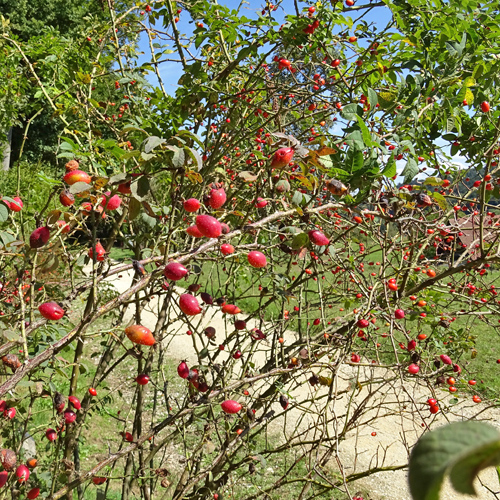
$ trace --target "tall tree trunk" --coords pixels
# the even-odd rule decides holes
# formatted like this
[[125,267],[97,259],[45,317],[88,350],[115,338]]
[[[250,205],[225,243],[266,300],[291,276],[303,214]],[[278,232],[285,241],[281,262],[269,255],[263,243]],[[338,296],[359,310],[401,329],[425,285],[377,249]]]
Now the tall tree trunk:
[[7,139],[4,143],[0,143],[0,150],[3,154],[2,165],[2,171],[8,171],[10,166],[11,149],[12,135],[12,126],[7,133]]

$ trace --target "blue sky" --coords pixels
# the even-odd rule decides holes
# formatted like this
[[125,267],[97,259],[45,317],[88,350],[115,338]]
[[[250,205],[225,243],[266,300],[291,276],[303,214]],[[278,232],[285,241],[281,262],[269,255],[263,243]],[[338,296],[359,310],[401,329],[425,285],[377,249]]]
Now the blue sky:
[[[160,67],[159,71],[166,90],[169,94],[174,95],[178,81],[182,74],[182,68],[179,63],[165,62]],[[218,2],[219,5],[223,5],[231,9],[236,9],[241,5],[240,14],[250,18],[257,18],[265,5],[265,1],[260,2],[254,1],[227,0]],[[275,18],[280,23],[285,22],[286,14],[295,14],[295,9],[293,0],[283,0],[280,4],[279,9],[273,13]],[[389,9],[383,8],[375,8],[370,13],[369,21],[385,27],[390,18]],[[177,25],[180,33],[189,36],[192,32],[193,24],[188,13],[185,12],[180,14],[180,20]],[[147,36],[142,35],[139,45],[140,49],[145,55],[139,59],[141,63],[146,62],[150,60],[150,51]],[[313,2],[308,2],[298,1],[299,9],[305,8],[312,5],[317,5]],[[351,13],[347,10],[344,15],[353,17],[355,20],[359,15],[358,11]],[[150,82],[155,85],[158,83],[156,77],[153,72],[149,78]],[[358,0],[358,3],[367,4],[366,0]],[[143,20],[148,24],[147,15]],[[161,29],[159,22],[155,27]],[[175,52],[172,57],[176,56]]]
[[[165,89],[169,94],[174,95],[177,87],[177,83],[182,74],[182,67],[180,63],[170,62],[165,62],[160,66],[159,70]],[[240,14],[248,18],[254,18],[258,17],[264,6],[265,2],[228,0],[217,2],[231,9],[237,9],[241,4]],[[372,10],[367,17],[368,22],[375,23],[379,28],[385,27],[391,18],[389,9],[380,7]],[[284,23],[287,14],[295,14],[295,9],[293,0],[284,0],[280,5],[278,10],[274,12],[275,19],[280,23]],[[180,34],[189,36],[192,32],[194,25],[188,13],[186,12],[180,14],[180,22],[177,24]],[[139,43],[140,50],[145,53],[140,59],[141,64],[150,60],[150,51],[147,36],[143,35]],[[360,15],[359,12],[345,10],[344,15],[349,16],[355,19]],[[401,173],[406,164],[406,160],[397,161],[397,167],[398,173]],[[299,9],[306,8],[311,5],[316,5],[312,2],[299,2]],[[157,80],[154,73],[150,73],[148,80],[154,85],[157,85]],[[465,162],[463,158],[456,156],[454,159],[456,163],[463,167]],[[367,4],[368,0],[357,0],[357,4]],[[163,29],[160,22],[155,27],[160,30]],[[175,51],[171,56],[173,59],[178,57]],[[144,19],[146,24],[150,24],[146,15]],[[418,175],[421,178],[427,176],[428,173]],[[444,145],[440,140],[437,145]],[[173,43],[170,48],[175,49]],[[341,129],[336,132],[341,133]],[[425,163],[419,166],[425,166]]]

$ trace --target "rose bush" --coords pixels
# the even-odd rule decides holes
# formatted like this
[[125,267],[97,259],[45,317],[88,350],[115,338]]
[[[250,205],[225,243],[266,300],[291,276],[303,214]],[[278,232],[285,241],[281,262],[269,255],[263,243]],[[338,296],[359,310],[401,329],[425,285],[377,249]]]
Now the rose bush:
[[[471,329],[481,321],[496,331],[499,304],[493,266],[499,259],[497,210],[500,124],[495,6],[450,1],[431,13],[426,2],[347,4],[268,4],[254,16],[205,1],[188,4],[163,1],[126,8],[107,1],[107,19],[93,24],[91,35],[73,43],[72,50],[88,51],[91,63],[60,76],[56,60],[6,32],[1,36],[3,52],[16,57],[16,67],[37,89],[36,98],[63,123],[54,175],[42,174],[39,181],[51,188],[42,203],[33,204],[21,184],[21,162],[17,161],[18,191],[5,193],[0,205],[2,301],[2,465],[2,492],[34,498],[38,491],[47,498],[83,498],[90,481],[126,498],[207,498],[236,488],[239,477],[255,487],[238,491],[238,498],[254,498],[294,488],[294,498],[308,498],[348,489],[351,481],[374,473],[407,466],[378,463],[350,474],[339,445],[349,434],[398,411],[409,411],[424,432],[439,413],[453,410],[447,393],[457,391],[471,400],[475,384],[461,384],[467,358],[476,351]],[[104,415],[113,415],[120,437],[95,464],[82,461]],[[262,486],[251,476],[257,467],[285,455],[286,469]],[[161,65],[173,62],[183,69],[174,96],[166,93]],[[150,61],[138,65],[136,50],[126,42],[140,33],[150,48]],[[193,358],[188,362],[169,358],[169,346],[181,335]],[[128,272],[133,283],[123,291],[111,288],[110,281]],[[121,263],[111,257],[116,247],[127,247],[134,257]],[[265,433],[285,427],[281,441],[269,447]],[[33,437],[39,457],[26,456],[26,434]],[[173,465],[167,459],[174,445],[182,460]],[[398,387],[404,398],[380,399]],[[425,389],[425,396],[407,390],[408,383]],[[369,19],[379,11],[376,25]]]

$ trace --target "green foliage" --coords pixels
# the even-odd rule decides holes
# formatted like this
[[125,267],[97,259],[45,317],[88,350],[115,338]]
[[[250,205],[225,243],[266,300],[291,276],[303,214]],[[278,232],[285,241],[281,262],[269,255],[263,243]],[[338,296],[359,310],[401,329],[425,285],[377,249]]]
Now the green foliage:
[[427,433],[419,439],[412,451],[409,464],[409,476],[410,490],[414,500],[438,500],[441,487],[445,475],[449,475],[453,487],[459,493],[472,495],[476,494],[473,482],[478,473],[484,468],[500,464],[500,434],[497,429],[488,424],[480,422],[461,422],[447,425]]

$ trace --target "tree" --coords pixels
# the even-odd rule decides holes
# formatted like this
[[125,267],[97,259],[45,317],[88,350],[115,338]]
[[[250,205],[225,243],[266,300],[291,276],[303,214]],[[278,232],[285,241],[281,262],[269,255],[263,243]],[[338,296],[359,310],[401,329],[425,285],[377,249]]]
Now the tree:
[[[9,45],[11,50],[16,42],[22,42],[23,57],[14,51],[4,51],[2,58],[3,73],[0,102],[3,116],[0,131],[10,132],[13,154],[12,161],[23,153],[34,162],[41,157],[48,161],[55,162],[54,150],[64,127],[62,121],[53,119],[54,109],[41,93],[40,88],[29,81],[34,78],[29,69],[30,64],[41,67],[41,76],[56,82],[58,87],[48,87],[48,93],[57,107],[67,87],[73,86],[75,79],[75,66],[84,71],[90,71],[90,61],[94,61],[100,50],[98,41],[99,33],[110,30],[108,6],[99,0],[77,1],[68,2],[59,0],[14,2],[2,0],[0,4],[3,36],[1,43]],[[114,4],[117,15],[127,12],[133,2],[128,0]],[[135,36],[130,30],[126,40],[120,38],[121,43],[130,43],[130,48],[133,53]],[[27,126],[30,132],[30,141],[26,142],[23,135]],[[22,81],[15,81],[22,74],[27,75]],[[60,57],[59,65],[52,64]],[[46,69],[53,74],[44,74]],[[82,48],[77,54],[76,47]],[[105,57],[100,57],[101,64]]]
[[[496,6],[449,1],[432,10],[425,1],[356,5],[298,3],[280,24],[280,4],[266,7],[255,17],[204,0],[180,7],[167,0],[122,13],[109,9],[110,18],[94,28],[101,40],[96,47],[85,39],[57,45],[41,44],[46,65],[26,64],[26,76],[37,84],[37,95],[65,125],[56,154],[67,162],[66,171],[40,177],[52,192],[37,208],[8,197],[0,211],[2,221],[5,343],[0,346],[5,378],[0,387],[6,417],[22,426],[2,426],[5,447],[19,455],[25,431],[49,446],[29,480],[29,488],[39,485],[49,498],[83,498],[89,480],[127,498],[206,498],[228,492],[244,500],[278,494],[298,498],[330,497],[339,488],[352,498],[351,483],[374,473],[405,468],[406,464],[360,462],[362,470],[348,471],[351,461],[339,444],[384,418],[404,413],[423,434],[441,414],[452,415],[455,401],[444,397],[441,388],[482,401],[472,382],[469,393],[460,375],[468,370],[466,357],[478,351],[472,331],[483,324],[498,332],[494,265],[498,262],[498,231],[493,222],[495,189],[500,132],[496,54],[498,39]],[[110,452],[91,465],[82,458],[103,414],[114,417],[124,439],[109,440]],[[460,253],[437,254],[442,245],[453,245],[460,231],[452,223],[465,205],[477,211],[481,235]],[[150,41],[151,61],[139,67],[126,40],[139,32]],[[183,72],[174,98],[166,93],[161,76],[162,63],[181,64]],[[462,192],[462,171],[451,161],[458,152],[480,176],[480,184]],[[180,337],[189,341],[189,359],[171,368],[167,352]],[[283,460],[285,467],[265,484],[253,480],[255,468]],[[132,247],[134,258],[117,264],[109,255],[118,244]],[[109,290],[110,279],[128,272],[134,281],[119,293]],[[4,36],[7,56],[24,55],[24,42]],[[283,430],[282,443],[267,443],[274,424]],[[181,19],[187,16],[194,22],[192,35],[180,33]],[[384,27],[370,21],[378,8],[389,21]],[[159,87],[151,89],[144,75],[154,71]],[[399,162],[404,162],[404,186],[396,183]],[[18,495],[13,473],[7,475],[12,496]],[[92,359],[91,381],[81,368]],[[175,467],[165,458],[174,452],[179,459]],[[67,407],[63,393],[74,398]],[[334,458],[341,472],[330,469]]]

